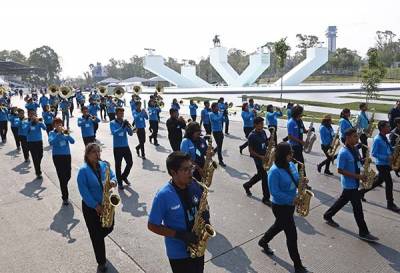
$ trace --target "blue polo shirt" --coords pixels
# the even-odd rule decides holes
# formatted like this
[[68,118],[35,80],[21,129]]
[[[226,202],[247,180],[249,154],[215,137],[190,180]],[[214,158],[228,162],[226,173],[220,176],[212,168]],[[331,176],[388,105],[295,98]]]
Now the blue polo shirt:
[[178,112],[179,114],[180,106],[178,103],[172,103],[171,106],[172,109],[176,109]]
[[197,111],[198,107],[197,104],[191,104],[189,105],[190,115],[193,116],[197,115]]
[[[87,118],[82,117],[78,118],[78,126],[82,128],[81,129],[82,137],[89,137],[94,136],[94,123],[95,123],[92,119],[88,118]],[[96,116],[96,123],[98,123],[100,121]]]
[[367,129],[369,125],[369,121],[367,116],[365,112],[363,111],[362,111],[359,113],[358,120],[359,118],[358,123],[359,128],[363,129]]
[[49,98],[47,96],[43,96],[39,99],[39,103],[42,108],[44,108],[44,106],[49,104]]
[[222,112],[226,109],[225,104],[225,103],[218,103],[219,112],[220,111]]
[[246,111],[242,111],[241,116],[243,120],[243,127],[246,128],[253,128],[254,126],[254,112]]
[[[352,173],[356,173],[359,174],[360,172],[361,164],[359,160],[358,152],[355,150],[353,150],[353,155],[352,152],[348,147],[342,147],[339,152],[338,154],[337,161],[337,167],[338,169],[342,169]],[[341,184],[343,189],[358,189],[359,185],[359,181],[353,178],[347,176],[341,175]]]
[[267,112],[265,117],[267,125],[276,126],[278,125],[278,117],[280,117],[282,116],[282,112],[278,111],[274,111],[276,112]]
[[41,130],[46,130],[46,127],[43,122],[33,123],[30,121],[29,122],[27,138],[27,142],[31,142],[42,141],[42,134]]
[[214,112],[210,112],[209,115],[210,122],[211,124],[211,128],[213,132],[222,132],[222,125],[224,118],[223,113],[219,112],[215,113]]
[[339,121],[339,127],[340,129],[339,134],[341,139],[344,139],[345,133],[347,129],[352,128],[353,128],[352,124],[351,123],[348,119],[342,118]]
[[97,116],[97,114],[100,109],[99,105],[95,104],[89,104],[88,107],[88,111],[90,115],[98,117]]
[[203,123],[203,124],[207,125],[210,124],[209,115],[209,114],[211,111],[211,109],[209,108],[204,108],[201,112],[201,119]]
[[[189,231],[189,227],[187,225],[186,218],[195,214],[185,211],[184,205],[182,202],[174,186],[168,181],[157,193],[153,201],[148,222],[155,225],[164,225],[168,228],[178,231]],[[187,247],[183,241],[172,237],[165,237],[166,252],[169,259],[181,259],[188,258],[189,254],[187,250]],[[190,200],[198,206],[198,203],[201,197],[202,190],[196,182],[193,182],[188,185],[188,191],[190,196]]]
[[[292,118],[287,122],[287,126],[288,134],[289,135],[293,136],[301,140],[303,139],[303,125],[301,121],[298,121]],[[289,144],[293,146],[300,146],[301,144],[295,141],[289,139]]]
[[161,111],[161,110],[158,106],[154,107],[150,107],[150,106],[148,107],[149,119],[151,121],[158,121],[158,115]]
[[321,140],[321,145],[331,145],[334,135],[335,134],[332,127],[330,126],[321,125],[319,129],[320,136]]
[[116,112],[116,104],[113,102],[108,101],[106,105],[107,105],[107,113],[115,114]]
[[20,119],[18,123],[18,135],[21,136],[25,136],[25,138],[28,134],[29,126],[29,121],[26,119],[22,120]]
[[49,125],[53,123],[54,115],[53,113],[49,111],[50,112],[42,112],[42,114],[43,120],[46,125]]
[[138,112],[135,110],[132,111],[132,116],[133,116],[136,128],[145,128],[146,126],[145,119],[148,119],[148,116],[146,112],[144,111],[140,111]]
[[181,143],[180,147],[180,151],[189,155],[194,162],[196,158],[196,148],[193,142],[188,138],[184,138]]
[[28,110],[32,110],[36,112],[38,107],[39,107],[39,104],[35,102],[31,102],[33,103],[27,103],[25,106],[26,109]]
[[52,154],[53,156],[58,155],[71,155],[70,150],[69,143],[74,144],[75,140],[69,135],[65,135],[61,133],[59,133],[55,130],[54,130],[49,133],[49,137],[48,140],[50,145],[52,145]]
[[294,205],[294,200],[296,196],[297,188],[298,184],[299,176],[297,169],[294,163],[290,162],[289,165],[289,170],[293,177],[288,173],[288,171],[282,168],[278,168],[274,163],[268,173],[268,184],[271,196],[270,199],[272,203],[279,205]]
[[[264,130],[258,132],[254,130],[249,134],[248,139],[248,144],[256,153],[261,155],[265,155],[267,147],[267,136]],[[257,166],[262,164],[262,160],[258,158],[255,158],[252,156]]]
[[19,117],[16,115],[14,115],[10,114],[8,120],[10,121],[11,127],[15,128],[18,127],[19,123]]
[[389,164],[389,156],[391,156],[393,152],[393,149],[388,140],[386,136],[379,134],[374,137],[372,148],[372,152],[371,153],[375,160],[376,165],[384,165],[388,166]]
[[0,112],[0,121],[8,121],[8,110],[6,109],[1,109]]
[[[86,205],[91,208],[96,208],[96,206],[101,204],[103,199],[103,189],[100,185],[97,177],[95,173],[90,166],[85,162],[82,167],[79,169],[77,178],[78,188],[82,198]],[[107,171],[107,166],[105,162],[99,161],[101,182],[104,188],[106,169]],[[110,169],[110,180],[114,181],[116,180],[114,172]]]
[[110,122],[110,129],[113,136],[113,146],[114,148],[123,147],[129,147],[128,142],[127,135],[128,133],[131,137],[133,133],[133,132],[130,128],[126,127],[123,127],[123,122],[116,119]]
[[292,118],[291,117],[292,109],[291,108],[287,108],[286,115],[287,113],[287,118],[288,120]]
[[69,102],[66,100],[62,100],[60,104],[59,105],[60,109],[64,112],[68,112],[69,108]]

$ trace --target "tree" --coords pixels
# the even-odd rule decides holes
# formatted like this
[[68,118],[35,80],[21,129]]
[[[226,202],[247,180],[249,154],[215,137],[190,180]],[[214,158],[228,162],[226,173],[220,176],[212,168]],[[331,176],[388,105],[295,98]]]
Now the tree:
[[399,60],[400,58],[400,40],[399,38],[396,42],[394,39],[396,36],[396,34],[389,30],[384,30],[386,31],[377,31],[376,34],[376,47],[378,51],[378,54],[379,58],[385,67],[390,67],[393,63],[394,62]]
[[345,48],[338,48],[335,53],[330,54],[329,57],[328,63],[327,65],[329,70],[335,73],[340,71],[341,72],[350,72],[359,71],[359,69],[361,65],[361,56],[358,55],[356,51]]
[[53,49],[48,46],[42,46],[31,51],[28,59],[28,63],[33,66],[41,68],[46,71],[44,77],[45,83],[56,83],[59,79],[59,74],[62,69],[59,61],[59,57],[57,53]]
[[[282,72],[285,65],[285,62],[287,58],[288,54],[288,52],[291,48],[290,47],[286,42],[287,37],[285,37],[274,43],[274,53],[275,51],[277,65],[280,69]],[[282,100],[283,82],[283,73],[281,73],[281,94],[280,96]]]
[[368,66],[364,67],[361,73],[362,82],[361,83],[362,88],[366,91],[366,103],[370,100],[378,97],[378,86],[382,79],[384,78],[386,71],[382,63],[379,59],[379,54],[377,48],[370,48],[367,53],[368,59]]
[[4,51],[0,51],[0,60],[11,61],[23,64],[26,64],[27,60],[27,58],[18,50],[12,50],[10,51],[6,50],[2,50]]
[[296,37],[299,41],[299,44],[295,47],[300,48],[300,62],[301,60],[306,58],[306,49],[314,47],[320,44],[319,39],[317,36],[313,35],[309,35],[297,34]]

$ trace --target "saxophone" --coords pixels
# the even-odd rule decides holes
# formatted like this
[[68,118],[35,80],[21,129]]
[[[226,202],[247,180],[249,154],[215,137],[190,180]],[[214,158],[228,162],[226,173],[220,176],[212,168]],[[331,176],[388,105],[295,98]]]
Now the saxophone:
[[112,188],[110,180],[110,166],[109,162],[105,161],[102,161],[106,163],[107,167],[105,177],[105,182],[103,188],[103,203],[102,201],[103,212],[100,217],[102,227],[105,228],[109,228],[112,226],[114,217],[115,209],[115,207],[119,205],[121,200],[118,194],[112,192],[111,190]]
[[329,149],[327,153],[332,159],[336,153],[337,150],[340,145],[340,141],[339,136],[340,127],[338,126],[337,130],[332,141]]
[[313,120],[310,124],[307,134],[305,142],[303,149],[305,153],[310,153],[312,149],[312,147],[316,139],[316,134],[311,130],[314,128],[313,125]]
[[299,172],[298,191],[295,202],[296,210],[296,211],[300,216],[305,217],[309,214],[310,207],[310,203],[311,199],[314,195],[312,191],[308,190],[306,187],[306,182],[307,178],[304,175],[304,164],[294,159],[292,160],[295,162],[299,165]]
[[374,124],[375,109],[373,109],[373,114],[372,112],[371,119],[370,118],[368,126],[365,132],[366,136],[369,138],[371,138],[374,130],[375,130],[376,126],[375,122]]
[[371,164],[372,160],[370,156],[369,149],[367,145],[362,144],[367,150],[367,152],[366,157],[364,162],[363,167],[362,175],[364,175],[367,177],[367,181],[365,181],[361,180],[360,182],[363,188],[365,189],[369,189],[372,187],[376,173],[371,167]]
[[271,129],[270,140],[269,138],[267,149],[264,158],[263,163],[263,167],[266,172],[268,172],[272,165],[275,159],[275,148],[274,150],[275,143],[274,138],[275,128],[273,127],[269,128]]
[[400,169],[400,135],[394,133],[397,137],[395,144],[395,148],[394,149],[392,162],[391,166],[394,171],[399,171]]
[[213,150],[212,143],[212,139],[210,135],[207,139],[208,144],[206,153],[205,162],[203,169],[203,175],[201,180],[202,181],[200,182],[208,187],[212,186],[211,185],[214,172],[217,167],[217,163],[213,160],[212,161]]
[[188,250],[191,258],[201,257],[204,256],[205,251],[207,246],[207,242],[209,238],[216,236],[216,232],[214,228],[203,219],[203,214],[205,211],[209,211],[208,200],[207,202],[208,191],[208,187],[201,182],[194,179],[199,185],[203,187],[203,192],[199,202],[199,208],[195,216],[194,224],[192,230],[192,232],[196,235],[199,240],[196,244],[192,244],[188,246]]

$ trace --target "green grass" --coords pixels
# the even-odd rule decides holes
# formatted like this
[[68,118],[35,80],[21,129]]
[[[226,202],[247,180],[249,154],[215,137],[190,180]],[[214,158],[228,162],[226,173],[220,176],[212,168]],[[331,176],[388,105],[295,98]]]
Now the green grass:
[[[375,98],[372,100],[385,101],[391,101],[395,102],[399,99],[391,98],[377,97],[379,98]],[[341,96],[338,98],[344,98],[359,99],[363,99],[363,97],[361,96]],[[365,100],[365,97],[364,98]]]
[[195,97],[190,97],[182,98],[182,100],[189,100],[193,99],[196,102],[200,102],[198,101],[202,102],[207,101],[207,100],[211,102],[211,101],[215,101],[219,100],[215,98],[202,97],[199,96]]
[[[291,102],[295,104],[315,106],[322,107],[334,108],[339,109],[348,108],[352,110],[359,110],[359,102],[343,103],[336,103],[322,102],[314,101],[300,100],[288,99],[282,98],[284,99],[270,97],[254,96],[252,96],[253,99],[273,101],[286,103]],[[370,109],[374,108],[377,113],[388,113],[392,107],[392,105],[391,104],[387,104],[369,103],[368,105]]]
[[[394,97],[399,98],[400,96],[400,95],[386,94],[379,94],[378,92],[378,97]],[[365,97],[366,94],[363,92],[352,92],[354,93],[350,93],[350,94],[363,96]]]

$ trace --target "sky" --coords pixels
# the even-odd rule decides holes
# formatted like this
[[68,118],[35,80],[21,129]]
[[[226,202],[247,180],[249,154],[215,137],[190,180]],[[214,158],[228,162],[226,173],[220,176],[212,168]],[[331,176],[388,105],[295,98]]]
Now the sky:
[[346,47],[357,51],[363,57],[370,46],[374,46],[376,30],[390,30],[400,36],[400,0],[338,0],[334,1],[318,0],[288,0],[282,1],[260,0],[232,1],[210,0],[135,0],[33,0],[4,0],[0,5],[2,20],[0,50],[9,50],[18,49],[27,56],[32,49],[45,45],[52,47],[60,56],[63,77],[71,77],[82,76],[84,72],[89,70],[89,64],[99,62],[106,64],[111,57],[128,60],[134,55],[145,55],[144,48],[155,48],[157,54],[174,57],[178,59],[192,59],[197,61],[207,56],[215,34],[220,34],[222,47],[242,49],[250,53],[267,42],[276,41],[286,36],[294,54],[296,50],[296,33],[317,35],[322,41],[326,41],[325,32],[329,25],[336,25],[338,29],[337,47]]

